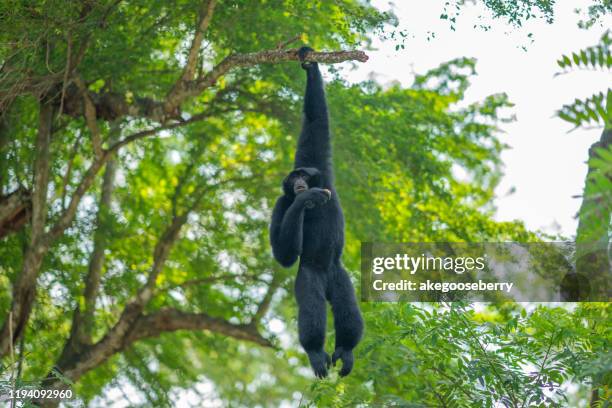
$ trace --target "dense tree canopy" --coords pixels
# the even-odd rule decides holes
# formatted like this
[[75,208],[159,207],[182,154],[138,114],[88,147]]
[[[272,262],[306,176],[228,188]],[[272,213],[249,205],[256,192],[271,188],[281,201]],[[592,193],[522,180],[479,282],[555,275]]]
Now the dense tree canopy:
[[[356,351],[359,362],[352,377],[314,382],[295,338],[295,304],[291,295],[295,271],[278,268],[270,255],[267,227],[271,207],[291,163],[300,121],[303,75],[293,48],[304,42],[325,53],[313,57],[324,63],[361,63],[372,35],[402,38],[395,17],[360,1],[309,2],[295,1],[134,1],[66,2],[53,0],[34,2],[3,1],[0,8],[0,324],[1,379],[16,383],[45,380],[45,388],[73,388],[81,402],[108,406],[117,397],[132,404],[173,405],[179,396],[236,406],[277,406],[282,402],[332,406],[379,404],[442,406],[543,406],[562,401],[569,382],[579,385],[579,397],[609,374],[609,305],[594,305],[568,310],[543,307],[527,311],[517,304],[476,309],[466,305],[363,304],[367,337]],[[467,106],[462,101],[478,66],[473,59],[459,58],[417,76],[412,88],[384,87],[374,81],[347,85],[330,64],[327,76],[338,188],[347,220],[346,267],[357,275],[361,241],[529,241],[540,239],[518,222],[494,222],[493,191],[501,175],[499,124],[510,119],[503,112],[512,105],[502,93]],[[498,15],[520,22],[531,2],[485,2]],[[535,2],[544,16],[550,16],[549,2]]]

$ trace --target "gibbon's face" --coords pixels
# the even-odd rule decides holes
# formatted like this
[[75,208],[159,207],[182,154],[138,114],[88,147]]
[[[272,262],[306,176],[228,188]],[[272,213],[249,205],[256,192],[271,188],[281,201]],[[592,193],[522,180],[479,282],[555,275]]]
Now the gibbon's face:
[[315,168],[298,168],[291,172],[284,181],[283,186],[285,193],[295,196],[313,187],[319,187],[320,177],[320,172]]
[[309,189],[308,180],[308,176],[304,175],[305,176],[297,176],[294,180],[292,184],[293,184],[293,191],[295,195],[297,195]]

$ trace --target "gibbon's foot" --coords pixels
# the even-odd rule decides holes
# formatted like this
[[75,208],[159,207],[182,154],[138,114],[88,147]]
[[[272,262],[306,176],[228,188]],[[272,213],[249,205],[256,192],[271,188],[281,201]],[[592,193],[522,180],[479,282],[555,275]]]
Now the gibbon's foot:
[[337,347],[333,354],[332,359],[332,364],[335,365],[338,360],[342,360],[342,367],[339,373],[341,377],[347,376],[352,370],[354,361],[352,350],[345,350],[341,347]]
[[323,350],[318,351],[311,351],[307,352],[311,366],[312,366],[314,373],[317,378],[325,378],[328,373],[328,369],[331,365],[331,357]]
[[315,51],[310,47],[306,46],[302,46],[298,51],[298,56],[301,62],[301,65],[303,69],[307,70],[311,68],[316,63],[309,61],[305,61],[305,58],[309,52]]

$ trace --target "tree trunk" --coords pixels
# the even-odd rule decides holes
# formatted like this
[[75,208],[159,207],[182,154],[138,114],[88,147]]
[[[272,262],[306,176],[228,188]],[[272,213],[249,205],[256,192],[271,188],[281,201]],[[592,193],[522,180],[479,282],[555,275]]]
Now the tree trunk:
[[588,170],[583,195],[583,199],[578,216],[579,220],[576,237],[576,273],[583,276],[589,281],[591,290],[595,289],[600,293],[607,293],[610,289],[607,284],[610,272],[610,260],[608,256],[609,239],[611,220],[611,210],[612,204],[593,182],[592,178],[597,170],[593,164],[593,160],[599,157],[597,153],[597,149],[608,149],[612,144],[612,129],[605,129],[599,141],[595,142],[589,150]]
[[[578,215],[579,219],[576,238],[576,273],[585,277],[590,285],[590,290],[596,289],[598,293],[609,294],[610,290],[608,283],[610,279],[609,239],[610,233],[612,203],[592,184],[591,178],[597,170],[593,165],[592,160],[598,157],[596,150],[600,148],[607,149],[612,145],[612,129],[605,129],[600,139],[591,146],[589,150],[588,172],[586,177],[582,204]],[[593,384],[591,392],[591,400],[589,406],[593,408],[601,406],[600,394],[601,382],[597,378],[593,378]],[[611,179],[612,175],[606,175]]]
[[39,125],[36,143],[36,157],[34,175],[34,188],[32,196],[31,238],[24,259],[22,269],[13,287],[13,295],[10,313],[12,313],[12,327],[9,327],[9,319],[6,319],[0,331],[0,358],[8,353],[11,345],[18,339],[26,325],[32,308],[36,290],[36,282],[43,259],[48,249],[48,243],[45,237],[45,227],[47,212],[47,196],[50,160],[50,143],[53,114],[53,107],[48,101],[44,100],[40,103]]

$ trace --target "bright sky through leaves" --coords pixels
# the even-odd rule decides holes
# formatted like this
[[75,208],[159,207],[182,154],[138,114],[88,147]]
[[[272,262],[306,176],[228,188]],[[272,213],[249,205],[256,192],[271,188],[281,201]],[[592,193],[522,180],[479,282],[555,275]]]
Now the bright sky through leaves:
[[[412,2],[395,2],[393,8],[400,21],[399,29],[405,29],[409,34],[403,50],[395,51],[396,42],[375,40],[368,64],[358,64],[358,69],[349,75],[350,81],[360,81],[371,75],[379,82],[399,81],[405,86],[409,86],[414,78],[412,72],[422,73],[437,66],[441,63],[461,56],[476,57],[478,76],[474,78],[466,94],[466,102],[472,102],[494,93],[505,92],[516,106],[510,111],[516,115],[517,121],[501,125],[505,133],[500,139],[511,147],[501,155],[505,165],[505,175],[497,189],[498,220],[522,219],[528,228],[562,233],[567,236],[575,234],[577,222],[574,217],[582,200],[572,197],[581,194],[586,173],[586,162],[589,146],[600,137],[601,129],[578,129],[568,134],[571,126],[554,115],[561,105],[606,89],[612,81],[611,73],[599,72],[576,72],[568,75],[554,76],[560,70],[555,61],[564,53],[597,43],[605,28],[612,26],[612,16],[608,16],[587,32],[577,27],[579,17],[573,10],[589,3],[582,1],[558,2],[555,7],[555,22],[551,25],[540,19],[526,22],[521,29],[510,27],[503,19],[492,20],[488,11],[481,5],[466,4],[457,20],[456,31],[451,31],[449,21],[439,19],[444,2],[420,2],[417,8]],[[491,25],[489,32],[472,26],[484,15],[482,22]],[[383,10],[389,9],[389,1],[376,1],[374,5]],[[507,194],[515,186],[515,194]]]

